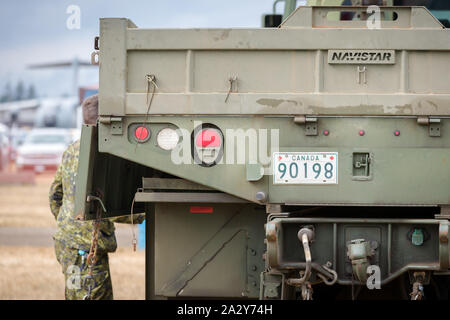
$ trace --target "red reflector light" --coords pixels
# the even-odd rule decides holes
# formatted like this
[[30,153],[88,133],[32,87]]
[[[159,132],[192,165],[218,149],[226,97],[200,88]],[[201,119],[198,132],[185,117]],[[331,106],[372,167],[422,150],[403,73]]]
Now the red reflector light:
[[221,138],[221,136],[216,130],[212,129],[204,129],[199,134],[198,133],[196,139],[196,143],[195,141],[197,147],[220,147],[222,143]]
[[190,213],[213,213],[213,207],[195,206],[191,206],[190,209]]
[[148,129],[142,126],[140,126],[136,128],[135,132],[135,136],[138,141],[146,140],[148,138],[149,134],[149,133]]

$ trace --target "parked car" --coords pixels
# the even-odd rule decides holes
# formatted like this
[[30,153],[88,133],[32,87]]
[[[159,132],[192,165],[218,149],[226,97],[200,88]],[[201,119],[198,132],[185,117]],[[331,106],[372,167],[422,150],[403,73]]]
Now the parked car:
[[9,128],[2,124],[0,124],[0,171],[5,169],[8,167],[9,161]]
[[23,144],[27,135],[29,131],[21,129],[14,129],[16,130],[11,130],[10,139],[10,161],[15,162],[17,155],[18,148]]
[[62,155],[68,145],[72,140],[72,136],[70,130],[66,129],[43,129],[33,129],[27,136],[23,144],[18,148],[16,161],[16,165],[19,170],[33,170],[37,172],[42,172],[46,170],[56,169],[61,161]]

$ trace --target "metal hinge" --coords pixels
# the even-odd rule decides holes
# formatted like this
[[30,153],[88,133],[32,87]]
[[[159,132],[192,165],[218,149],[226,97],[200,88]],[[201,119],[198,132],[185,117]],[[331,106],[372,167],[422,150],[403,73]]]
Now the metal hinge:
[[435,219],[445,219],[450,220],[450,206],[446,206],[445,205],[441,206],[440,214],[436,214],[435,217]]
[[99,36],[96,36],[94,39],[94,49],[96,50],[100,50],[99,45],[99,40],[100,40]]
[[298,124],[304,124],[305,126],[305,135],[308,136],[317,136],[318,134],[318,121],[317,117],[313,117],[307,116],[301,115],[303,116],[297,116],[294,118],[294,122]]
[[106,116],[100,116],[99,118],[99,122],[103,124],[107,124],[111,125],[111,134],[114,135],[121,135],[123,134],[122,117]]
[[417,123],[420,125],[428,125],[429,136],[432,137],[440,137],[441,135],[441,119],[437,118],[431,118],[427,116],[419,116],[417,119]]

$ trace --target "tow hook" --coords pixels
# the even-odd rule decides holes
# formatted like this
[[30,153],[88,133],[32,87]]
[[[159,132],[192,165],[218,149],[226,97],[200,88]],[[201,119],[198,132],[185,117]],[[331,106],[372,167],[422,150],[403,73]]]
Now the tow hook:
[[412,289],[412,291],[410,294],[411,300],[421,300],[424,296],[424,288],[425,272],[414,272],[413,277],[414,281]]
[[306,264],[305,270],[300,271],[300,278],[291,278],[287,279],[287,284],[292,286],[301,287],[302,300],[312,300],[312,287],[309,281],[311,274],[311,264],[312,260],[311,253],[309,245],[314,239],[314,229],[311,225],[300,229],[297,235],[303,246]]

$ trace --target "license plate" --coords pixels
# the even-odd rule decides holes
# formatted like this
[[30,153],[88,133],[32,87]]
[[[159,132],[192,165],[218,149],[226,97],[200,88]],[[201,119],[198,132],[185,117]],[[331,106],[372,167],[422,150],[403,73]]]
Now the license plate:
[[338,152],[277,152],[273,154],[273,184],[338,184]]

